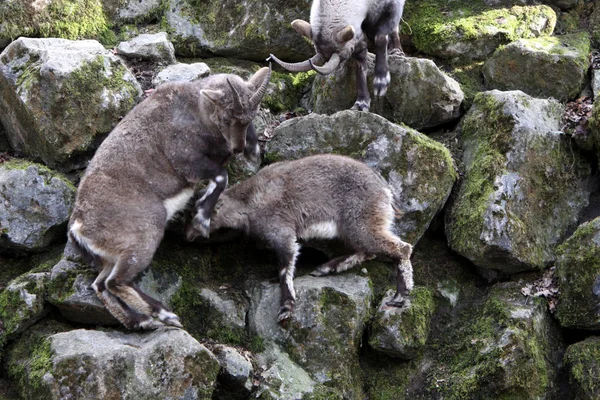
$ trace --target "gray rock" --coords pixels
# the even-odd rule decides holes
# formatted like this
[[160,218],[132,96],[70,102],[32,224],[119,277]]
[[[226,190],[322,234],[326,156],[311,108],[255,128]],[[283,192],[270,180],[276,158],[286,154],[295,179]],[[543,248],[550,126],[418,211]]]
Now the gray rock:
[[543,98],[553,97],[558,100],[563,102],[579,96],[587,79],[587,72],[589,65],[590,39],[586,32],[575,34],[552,37],[546,37],[531,39],[522,39],[511,43],[499,49],[487,60],[482,69],[488,89],[511,90],[520,90],[534,97]]
[[204,63],[194,63],[190,64],[182,63],[176,63],[178,64],[171,65],[161,70],[154,78],[152,82],[153,86],[158,86],[163,83],[168,82],[189,82],[200,79],[209,75],[210,73],[210,68]]
[[600,98],[600,69],[593,69],[592,72],[592,85],[593,95],[595,99]]
[[212,308],[217,312],[221,314],[225,324],[232,327],[245,328],[246,324],[245,320],[246,312],[245,308],[240,308],[239,304],[232,300],[231,299],[223,298],[217,293],[212,290],[204,287],[200,292],[200,297]]
[[10,145],[7,138],[3,127],[0,120],[0,152],[4,152],[12,150],[11,149]]
[[45,164],[67,170],[84,167],[90,152],[98,143],[136,103],[141,94],[141,87],[122,62],[98,42],[91,40],[73,41],[61,39],[31,39],[22,37],[11,43],[0,55],[0,118],[3,122],[9,142],[14,150],[43,160]]
[[0,165],[0,248],[29,252],[42,250],[59,238],[64,238],[66,226],[75,198],[75,187],[65,178],[41,165],[18,160],[13,160]]
[[556,259],[555,248],[566,233],[576,224],[579,213],[588,203],[590,192],[587,184],[590,174],[590,165],[571,144],[569,139],[559,131],[559,124],[565,108],[557,101],[535,99],[519,91],[503,92],[495,90],[478,94],[461,127],[461,145],[463,149],[464,177],[452,207],[447,214],[446,233],[450,247],[483,269],[504,274],[511,274],[521,271],[541,269]]
[[558,7],[562,10],[568,10],[573,8],[578,4],[578,0],[545,0],[544,3]]
[[8,362],[12,371],[21,370],[24,375],[19,381],[20,389],[25,398],[40,398],[53,399],[76,398],[96,399],[119,398],[129,399],[152,398],[207,399],[211,398],[219,368],[219,364],[214,355],[183,330],[175,329],[163,329],[144,334],[79,329],[40,337],[29,342],[24,338],[9,355]]
[[188,0],[169,0],[166,15],[166,22],[178,55],[207,57],[218,56],[237,58],[247,60],[264,61],[272,52],[285,61],[299,61],[307,59],[314,54],[313,48],[302,36],[292,29],[290,24],[294,19],[301,18],[308,21],[310,4],[302,0],[250,0],[238,6],[226,5],[221,0],[210,0],[199,2]]
[[126,23],[130,22],[137,23],[148,20],[157,15],[160,14],[162,4],[160,0],[146,0],[142,1],[138,0],[126,0],[117,3],[118,7],[115,12],[118,22]]
[[[460,108],[464,95],[458,83],[440,70],[433,61],[427,59],[389,55],[388,60],[391,77],[391,83],[387,93],[382,99],[372,98],[370,111],[378,114],[393,122],[405,124],[415,129],[429,128],[455,120],[460,116]],[[342,68],[327,76],[317,76],[313,82],[312,97],[314,112],[321,114],[329,114],[352,107],[356,99],[355,62],[349,62]],[[371,94],[373,92],[374,55],[369,54],[368,86]]]
[[600,355],[600,336],[590,337],[583,341],[570,345],[567,349],[565,354],[564,361],[569,372],[569,380],[571,387],[576,399],[587,400],[599,399],[600,395],[600,387],[598,384],[598,376],[600,376],[600,366],[598,362]]
[[423,348],[428,338],[431,320],[435,307],[432,290],[422,287],[415,287],[411,293],[410,298],[410,304],[406,307],[401,308],[387,306],[387,302],[391,301],[396,290],[388,290],[381,302],[371,325],[368,343],[372,348],[389,356],[404,359],[411,359],[418,355]]
[[232,399],[237,398],[244,399],[248,398],[253,387],[252,379],[253,379],[254,368],[249,357],[249,353],[242,354],[236,349],[232,347],[221,345],[215,345],[212,350],[221,365],[221,372],[219,377],[219,381],[221,385],[221,397]]
[[390,185],[397,206],[404,215],[395,222],[396,233],[404,240],[415,244],[423,234],[433,218],[445,204],[456,178],[453,161],[448,150],[441,144],[412,129],[392,123],[375,114],[349,110],[329,116],[312,114],[305,117],[296,118],[286,121],[276,128],[273,139],[267,143],[264,159],[268,162],[298,158],[321,153],[334,153],[347,155],[364,162],[384,177]]
[[[306,276],[295,279],[295,286],[297,297],[295,310],[286,330],[277,323],[280,292],[278,284],[264,282],[253,288],[249,321],[250,329],[267,341],[275,342],[284,348],[294,362],[307,371],[316,382],[335,388],[347,397],[358,398],[362,391],[358,376],[354,375],[358,367],[358,350],[369,311],[372,293],[368,278],[347,274],[317,278]],[[282,374],[280,380],[295,379],[287,374]]]
[[127,58],[139,58],[143,60],[162,62],[173,64],[176,62],[175,57],[175,51],[172,43],[168,40],[166,32],[161,32],[154,34],[142,34],[128,41],[122,42],[119,43],[116,49],[118,54]]

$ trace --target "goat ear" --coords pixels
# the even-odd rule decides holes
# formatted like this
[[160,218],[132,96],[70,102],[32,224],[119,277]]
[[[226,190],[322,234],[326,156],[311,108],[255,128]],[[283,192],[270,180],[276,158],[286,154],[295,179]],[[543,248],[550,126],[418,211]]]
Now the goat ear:
[[309,23],[305,21],[300,19],[295,19],[291,24],[294,30],[295,30],[302,35],[312,40],[312,34],[311,27]]
[[337,32],[337,38],[338,42],[343,43],[345,43],[354,38],[355,34],[355,31],[353,25],[349,25]]
[[215,90],[204,89],[200,91],[201,98],[202,97],[207,100],[220,106],[223,102],[224,95],[223,91]]
[[253,86],[253,90],[257,90],[260,86],[261,87],[265,79],[268,77],[269,73],[269,67],[263,67],[254,74],[248,81],[249,84]]

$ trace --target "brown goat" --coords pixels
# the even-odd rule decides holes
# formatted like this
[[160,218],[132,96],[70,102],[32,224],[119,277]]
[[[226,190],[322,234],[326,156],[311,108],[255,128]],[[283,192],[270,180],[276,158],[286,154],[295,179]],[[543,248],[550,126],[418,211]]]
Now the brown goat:
[[[281,300],[278,320],[283,321],[291,317],[296,297],[293,282],[296,261],[300,248],[298,240],[315,238],[326,239],[341,238],[349,248],[354,249],[355,254],[335,258],[320,266],[312,275],[320,276],[344,271],[366,260],[381,256],[391,259],[397,268],[396,295],[388,304],[392,306],[402,306],[407,295],[413,286],[411,256],[412,246],[398,238],[391,230],[395,215],[392,194],[386,182],[368,166],[351,158],[335,155],[316,155],[297,160],[280,162],[265,167],[254,176],[226,190],[222,195],[212,216],[211,232],[221,228],[231,228],[245,231],[250,235],[260,239],[276,252],[280,269]],[[188,225],[186,232],[189,240],[194,240],[195,234],[192,226]]]
[[211,214],[219,196],[226,186],[228,178],[224,166],[233,154],[243,152],[248,157],[257,159],[259,155],[256,135],[251,125],[264,95],[270,74],[270,68],[262,68],[246,82],[236,75],[224,74],[211,76],[195,82],[169,83],[159,86],[150,97],[136,106],[115,128],[103,142],[92,159],[79,185],[75,205],[69,223],[69,236],[72,242],[99,267],[100,273],[92,285],[97,295],[113,316],[130,329],[154,329],[165,324],[181,327],[179,318],[161,303],[146,294],[134,283],[134,279],[148,267],[163,237],[167,221],[176,213],[184,208],[194,193],[199,182],[210,180],[204,195],[197,204],[199,208],[195,223],[201,235],[208,236]]

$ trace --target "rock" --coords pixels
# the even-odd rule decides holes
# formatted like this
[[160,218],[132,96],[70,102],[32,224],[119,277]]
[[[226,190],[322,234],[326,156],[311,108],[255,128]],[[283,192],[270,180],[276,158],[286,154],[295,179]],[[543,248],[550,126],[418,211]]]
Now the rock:
[[312,114],[286,121],[276,128],[273,139],[266,144],[265,161],[269,162],[299,158],[320,153],[333,153],[347,155],[364,162],[384,177],[390,185],[397,206],[404,214],[395,224],[396,231],[403,240],[415,244],[423,234],[436,214],[441,210],[447,199],[456,177],[453,161],[447,149],[441,144],[412,129],[394,124],[375,114],[349,110],[345,110],[330,116]]
[[168,82],[191,82],[205,77],[210,74],[210,68],[204,63],[200,62],[191,64],[181,63],[171,65],[163,69],[156,75],[152,81],[153,86],[158,86],[163,83]]
[[578,0],[547,0],[543,2],[550,5],[553,5],[563,10],[567,10],[573,8],[578,4]]
[[6,152],[11,151],[11,148],[5,133],[4,129],[0,122],[0,152]]
[[591,337],[583,341],[573,344],[568,347],[566,351],[564,361],[569,373],[569,378],[574,398],[584,400],[591,400],[600,398],[600,382],[598,378],[600,375],[600,365],[598,360],[600,360],[600,337]]
[[66,225],[74,202],[76,189],[66,178],[41,165],[16,159],[0,164],[0,249],[8,249],[20,252],[35,252],[43,250],[55,241],[65,237]]
[[556,37],[546,37],[531,39],[522,39],[511,43],[499,49],[488,59],[483,68],[483,74],[488,88],[503,90],[520,90],[534,97],[543,98],[553,97],[562,102],[578,97],[585,83],[589,66],[590,39],[586,32]]
[[410,305],[406,308],[391,307],[386,305],[394,296],[396,290],[388,290],[381,302],[371,325],[368,343],[372,348],[389,356],[404,359],[410,359],[418,355],[427,341],[431,319],[435,306],[432,293],[429,289],[421,287],[415,287],[411,293],[410,298]]
[[416,3],[406,2],[404,18],[411,30],[413,43],[419,51],[434,56],[462,62],[473,60],[484,60],[499,46],[518,39],[552,35],[556,22],[556,13],[547,5],[525,6],[516,6],[508,8],[493,8],[480,2],[470,2],[464,1],[448,3],[442,0],[427,0]]
[[293,0],[250,0],[242,5],[231,1],[211,0],[200,2],[189,0],[170,0],[165,16],[167,26],[178,55],[208,57],[216,56],[230,57],[263,62],[271,52],[286,61],[303,61],[314,55],[314,50],[304,38],[291,28],[291,21],[300,18],[308,21],[310,5],[307,1]]
[[13,280],[4,290],[0,291],[0,354],[3,347],[7,340],[13,339],[41,319],[49,312],[49,308],[45,300],[49,276],[48,272],[41,272],[39,273],[27,273]]
[[477,398],[559,399],[557,378],[564,347],[559,330],[548,311],[546,301],[540,298],[526,298],[520,292],[520,283],[503,283],[494,286],[488,291],[460,300],[456,308],[443,309],[435,317],[423,357],[397,368],[395,374],[390,379],[401,377],[398,381],[405,381],[402,391],[406,399]]
[[54,38],[79,39],[99,38],[108,34],[110,22],[103,9],[103,1],[91,0],[85,0],[66,3],[61,0],[47,0],[43,1],[33,0],[21,0],[15,1],[9,0],[0,3],[0,41],[5,39],[13,40],[21,36]]
[[[250,329],[268,342],[274,342],[283,347],[293,361],[308,372],[311,378],[317,382],[340,391],[345,398],[360,398],[362,391],[358,374],[358,350],[366,321],[368,317],[372,292],[367,278],[349,274],[316,278],[305,275],[294,280],[297,297],[295,310],[286,330],[277,323],[280,293],[279,284],[263,282],[253,289],[249,319]],[[291,374],[281,371],[281,381],[296,379]]]
[[142,34],[124,42],[120,42],[116,48],[117,54],[127,58],[136,58],[148,61],[163,62],[169,64],[173,64],[176,62],[175,57],[175,51],[172,43],[168,40],[166,32],[161,32],[154,34]]
[[161,0],[146,0],[142,1],[138,0],[126,0],[115,2],[109,0],[102,2],[106,12],[116,24],[132,23],[138,25],[151,22],[161,16],[163,12]]
[[19,38],[8,46],[0,55],[0,117],[6,130],[7,137],[14,150],[40,159],[50,167],[66,170],[83,167],[90,156],[90,152],[135,104],[141,94],[141,88],[133,76],[119,59],[99,43],[91,40],[75,41],[60,39],[37,39]]
[[52,399],[75,398],[97,399],[118,398],[178,398],[207,399],[211,398],[219,368],[219,364],[214,355],[183,330],[175,329],[163,329],[148,333],[125,333],[117,331],[101,331],[79,329],[47,335],[35,332],[18,341],[8,354],[7,363],[10,376],[19,379],[18,385],[23,398],[41,398]]
[[[464,95],[458,83],[440,70],[433,61],[427,59],[390,55],[388,60],[391,77],[391,83],[386,95],[381,100],[373,98],[371,104],[370,111],[378,114],[396,123],[403,123],[415,129],[429,128],[455,120],[460,116],[460,108]],[[329,114],[342,110],[351,108],[356,100],[356,82],[355,73],[356,63],[348,62],[345,66],[326,76],[317,76],[314,81],[311,95],[315,113]],[[369,92],[373,94],[374,55],[369,54],[368,82]]]
[[478,94],[461,127],[461,145],[463,149],[464,176],[453,204],[446,216],[446,235],[451,248],[490,274],[511,274],[522,271],[541,269],[555,260],[555,248],[567,232],[576,224],[579,212],[587,206],[590,193],[587,183],[590,173],[590,165],[576,150],[568,138],[559,131],[559,123],[564,111],[564,107],[554,100],[535,99],[519,91],[503,92],[495,90]]
[[250,359],[247,354],[242,354],[236,349],[232,347],[221,345],[216,345],[212,350],[221,365],[221,371],[219,375],[219,380],[220,386],[217,398],[224,399],[247,399],[253,387],[252,380],[254,369]]
[[594,99],[600,98],[600,69],[592,69],[592,87]]
[[569,328],[600,330],[600,321],[598,317],[600,310],[600,217],[579,226],[575,233],[559,247],[559,256],[556,263],[556,274],[558,278],[560,293],[556,315],[562,326]]

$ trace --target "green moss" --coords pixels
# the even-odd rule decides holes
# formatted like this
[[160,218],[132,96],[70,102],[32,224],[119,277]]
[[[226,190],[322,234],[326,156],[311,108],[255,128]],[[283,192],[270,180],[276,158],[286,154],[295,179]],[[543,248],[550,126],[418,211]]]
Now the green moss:
[[[16,381],[24,398],[32,398],[24,394],[26,393],[30,395],[40,391],[44,384],[43,379],[45,374],[51,372],[53,368],[51,344],[49,340],[43,336],[33,334],[28,338],[26,342],[22,341],[11,352],[17,352],[22,358],[15,360],[15,354],[12,355],[13,362],[9,364],[8,370],[8,374],[10,378]],[[26,343],[27,347],[25,349],[22,343]]]
[[464,100],[463,105],[465,109],[469,109],[473,103],[475,95],[486,90],[483,80],[483,76],[480,68],[483,66],[483,62],[475,62],[467,65],[456,66],[450,73],[451,76],[458,81],[464,94]]
[[497,34],[498,30],[502,31],[506,43],[522,38],[535,36],[529,27],[541,14],[550,18],[541,34],[548,35],[552,33],[556,22],[556,15],[552,9],[547,6],[499,8],[495,9],[491,8],[482,0],[470,2],[447,2],[440,0],[428,0],[416,3],[407,2],[405,9],[405,17],[407,24],[403,28],[403,32],[412,35],[413,41],[418,49],[426,53],[434,53],[440,49],[456,43],[474,41],[487,36],[491,37]]
[[290,73],[285,73],[273,72],[270,81],[273,84],[277,86],[277,89],[266,94],[263,100],[263,105],[270,109],[275,114],[287,111],[291,111],[298,108],[301,97],[309,88],[316,74],[315,70],[310,72]]
[[3,29],[0,34],[0,38],[7,38],[13,40],[20,36],[30,36],[57,37],[74,40],[79,39],[101,39],[105,37],[110,29],[110,23],[105,16],[101,0],[53,0],[47,6],[37,10],[27,2],[19,1],[7,1],[0,4],[0,18],[3,22]]
[[21,170],[25,170],[30,167],[35,167],[40,175],[44,178],[46,184],[50,183],[51,179],[56,178],[64,182],[67,187],[74,193],[75,193],[77,189],[73,183],[67,178],[62,174],[58,172],[53,170],[42,164],[33,162],[27,160],[14,158],[7,162],[1,164],[0,168],[8,170],[15,169]]
[[593,337],[585,340],[586,341],[576,343],[568,347],[564,357],[564,361],[569,370],[569,377],[571,385],[575,392],[575,398],[580,399],[597,399],[600,395],[600,337]]

